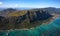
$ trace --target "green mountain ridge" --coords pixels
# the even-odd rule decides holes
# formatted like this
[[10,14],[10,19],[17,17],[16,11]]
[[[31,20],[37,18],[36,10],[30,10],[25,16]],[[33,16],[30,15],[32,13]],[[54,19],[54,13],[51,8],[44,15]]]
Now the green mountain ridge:
[[6,15],[2,16],[0,16],[0,21],[1,25],[0,23],[0,29],[6,30],[7,29],[17,29],[26,28],[30,28],[43,24],[41,23],[46,23],[46,21],[50,21],[50,18],[53,16],[47,12],[43,10],[21,10],[19,11],[12,11],[11,13],[7,13],[7,17]]

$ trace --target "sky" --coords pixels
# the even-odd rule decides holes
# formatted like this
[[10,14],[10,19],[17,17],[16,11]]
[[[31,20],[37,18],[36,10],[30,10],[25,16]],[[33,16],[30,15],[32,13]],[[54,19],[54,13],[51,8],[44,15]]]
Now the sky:
[[0,8],[23,8],[21,7],[28,8],[40,8],[49,7],[53,7],[60,8],[60,0],[0,0]]

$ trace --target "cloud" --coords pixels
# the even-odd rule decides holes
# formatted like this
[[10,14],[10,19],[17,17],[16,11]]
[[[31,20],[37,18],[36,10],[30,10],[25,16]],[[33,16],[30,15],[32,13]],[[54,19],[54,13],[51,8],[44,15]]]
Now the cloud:
[[4,7],[11,8],[18,8],[20,6],[17,4],[10,4],[7,6]]
[[4,4],[2,3],[4,2],[0,2],[0,5]]
[[16,4],[15,3],[15,7],[18,7],[20,5]]

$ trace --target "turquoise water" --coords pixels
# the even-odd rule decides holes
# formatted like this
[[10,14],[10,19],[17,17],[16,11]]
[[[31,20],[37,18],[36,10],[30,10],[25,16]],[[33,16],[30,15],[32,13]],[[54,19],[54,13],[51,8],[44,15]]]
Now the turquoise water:
[[6,35],[8,31],[3,31],[5,32],[0,33],[0,36],[60,36],[60,18],[57,18],[50,23],[46,25],[43,24],[34,28],[35,29],[25,30],[17,30],[11,31],[7,34],[9,35]]

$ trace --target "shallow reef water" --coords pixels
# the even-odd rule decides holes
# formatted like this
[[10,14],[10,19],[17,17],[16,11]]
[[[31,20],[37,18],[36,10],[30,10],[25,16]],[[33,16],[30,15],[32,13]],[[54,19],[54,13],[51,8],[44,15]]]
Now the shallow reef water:
[[51,23],[47,24],[43,24],[34,28],[35,29],[23,30],[18,29],[20,30],[10,30],[8,34],[8,30],[4,31],[5,32],[0,32],[0,36],[60,36],[60,18],[56,18],[55,20],[51,21]]

